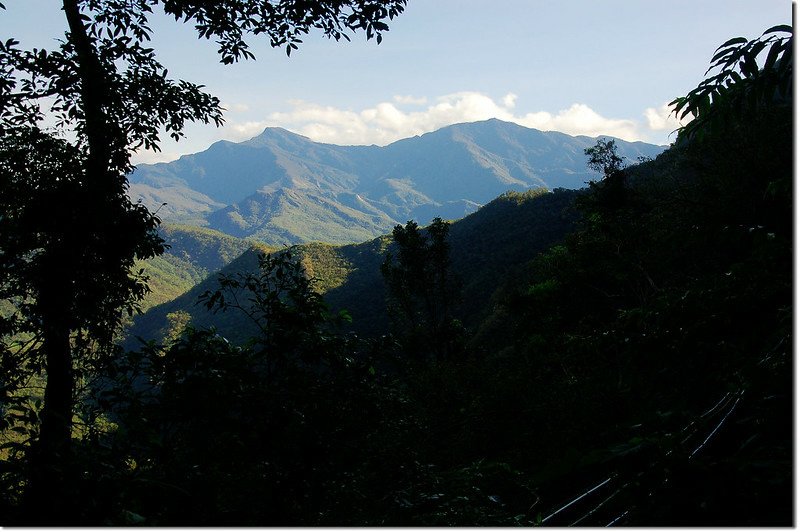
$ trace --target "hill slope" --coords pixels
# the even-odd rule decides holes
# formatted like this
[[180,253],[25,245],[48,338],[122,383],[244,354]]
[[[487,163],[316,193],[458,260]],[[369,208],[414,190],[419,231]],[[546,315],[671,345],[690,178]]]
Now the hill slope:
[[149,279],[150,292],[142,304],[143,310],[176,298],[203,280],[210,274],[222,268],[244,252],[251,245],[247,241],[209,229],[168,223],[161,226],[160,232],[169,248],[161,255],[138,263],[136,268],[143,268]]
[[[469,216],[452,224],[450,240],[453,268],[463,283],[464,299],[459,313],[467,326],[476,326],[484,316],[490,296],[506,273],[560,240],[572,228],[578,217],[572,206],[578,191],[560,190],[550,193],[541,190],[522,193],[508,193],[496,199]],[[308,273],[320,280],[318,286],[333,311],[347,309],[353,319],[351,329],[362,334],[376,334],[386,330],[388,323],[385,307],[385,289],[379,268],[391,239],[385,236],[360,244],[337,246],[315,243],[298,246],[298,251]],[[196,327],[216,326],[223,335],[236,342],[243,342],[255,332],[241,316],[231,313],[213,315],[196,302],[204,291],[217,289],[216,276],[211,276],[177,298],[156,307],[136,319],[129,336],[156,340],[168,327],[170,313],[186,312]],[[262,245],[251,248],[219,272],[227,275],[254,270],[257,264],[257,254],[266,250]]]

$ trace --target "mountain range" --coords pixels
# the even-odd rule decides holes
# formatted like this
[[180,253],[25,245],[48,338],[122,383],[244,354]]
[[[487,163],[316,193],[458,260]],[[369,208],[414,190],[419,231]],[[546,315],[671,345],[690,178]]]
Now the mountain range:
[[[436,215],[445,219],[460,219],[505,192],[541,188],[581,188],[595,176],[587,169],[584,149],[595,144],[596,138],[541,131],[494,119],[486,121],[454,125],[385,146],[342,146],[319,143],[280,128],[266,128],[262,134],[242,143],[219,141],[201,153],[186,155],[173,162],[138,166],[130,177],[130,196],[157,211],[162,220],[206,227],[236,237],[254,239],[273,246],[316,241],[337,244],[362,242],[390,232],[394,225],[413,219],[425,225]],[[665,147],[616,139],[619,153],[629,160],[655,157]]]

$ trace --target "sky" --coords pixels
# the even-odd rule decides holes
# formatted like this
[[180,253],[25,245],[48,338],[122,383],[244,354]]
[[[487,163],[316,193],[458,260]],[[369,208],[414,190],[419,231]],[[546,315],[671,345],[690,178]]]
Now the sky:
[[[337,144],[386,144],[456,123],[498,118],[538,129],[593,136],[603,135],[669,145],[679,124],[670,114],[666,103],[694,88],[703,78],[716,47],[735,36],[754,38],[773,25],[792,23],[792,1],[780,0],[409,0],[406,11],[392,22],[380,45],[361,34],[352,35],[352,42],[338,42],[311,35],[289,58],[282,49],[271,49],[265,39],[252,38],[250,42],[257,59],[233,65],[221,65],[214,42],[198,39],[193,28],[157,14],[152,20],[153,46],[170,76],[205,85],[206,90],[220,98],[226,110],[223,128],[193,123],[185,129],[186,137],[177,143],[165,138],[160,153],[140,152],[133,156],[134,164],[174,160],[184,154],[200,152],[217,140],[243,141],[260,133],[266,127],[279,126],[321,142]],[[66,27],[59,0],[4,0],[7,10],[0,13],[0,39],[16,38],[25,47],[53,48]]]

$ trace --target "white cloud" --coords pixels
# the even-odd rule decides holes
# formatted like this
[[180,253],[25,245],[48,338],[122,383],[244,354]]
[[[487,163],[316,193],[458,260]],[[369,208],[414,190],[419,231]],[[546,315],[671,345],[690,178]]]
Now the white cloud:
[[146,164],[154,164],[160,162],[168,162],[176,160],[181,157],[182,153],[171,151],[163,151],[157,152],[149,150],[142,150],[131,154],[131,163],[135,165]]
[[518,97],[516,94],[510,93],[503,97],[503,104],[505,107],[510,109],[514,107],[517,99]]
[[397,103],[401,104],[416,105],[423,105],[427,103],[427,98],[423,97],[416,97],[409,95],[394,95],[393,100]]
[[248,121],[243,123],[230,122],[225,124],[219,131],[218,137],[233,141],[241,141],[249,139],[261,133],[269,124],[267,121]]
[[631,141],[642,139],[637,129],[637,124],[631,120],[605,118],[584,104],[575,103],[566,110],[559,111],[556,115],[545,112],[529,113],[515,121],[525,126],[543,130],[558,131],[572,135],[585,135],[593,137],[607,135]]
[[249,111],[250,107],[246,104],[240,103],[227,103],[223,102],[220,107],[224,108],[228,112],[244,113]]
[[[394,96],[394,103],[382,102],[357,112],[298,100],[290,101],[291,111],[271,114],[266,122],[258,122],[260,130],[266,125],[281,126],[304,135],[316,141],[339,144],[373,144],[384,145],[400,139],[429,132],[451,124],[477,121],[495,118],[538,129],[560,131],[568,134],[593,136],[608,135],[628,140],[637,140],[643,138],[633,120],[605,118],[584,104],[575,104],[554,114],[544,111],[517,115],[514,111],[518,97],[512,93],[507,94],[498,102],[479,92],[459,92],[438,97],[436,101],[422,110],[405,111],[394,104],[412,101],[408,97]],[[245,128],[239,125],[230,125],[237,133]]]
[[684,125],[686,120],[681,121],[676,116],[668,103],[664,103],[660,108],[647,108],[644,113],[649,129],[655,131],[667,131],[672,132]]

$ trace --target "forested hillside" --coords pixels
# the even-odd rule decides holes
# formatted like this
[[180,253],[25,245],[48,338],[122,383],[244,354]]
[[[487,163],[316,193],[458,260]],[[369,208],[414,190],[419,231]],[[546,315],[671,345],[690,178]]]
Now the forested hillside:
[[[203,229],[166,225],[126,195],[130,130],[153,143],[159,126],[180,131],[185,117],[219,120],[218,104],[196,86],[173,83],[145,49],[146,18],[81,18],[77,3],[63,1],[73,29],[56,60],[117,74],[115,63],[131,57],[110,44],[121,32],[160,89],[130,94],[122,76],[94,73],[114,85],[101,106],[79,93],[91,115],[71,114],[89,149],[28,126],[0,136],[0,311],[0,517],[2,525],[164,526],[790,526],[794,524],[793,255],[793,29],[772,27],[756,39],[732,38],[716,51],[709,77],[670,105],[687,120],[673,145],[653,159],[633,162],[613,138],[585,139],[575,149],[593,178],[582,190],[532,188],[503,193],[460,220],[403,221],[383,236],[358,244],[311,243],[277,248]],[[321,2],[313,18],[271,10],[267,25],[239,2],[226,4],[232,12],[166,1],[167,13],[219,33],[222,59],[231,63],[247,50],[240,29],[261,33],[279,22],[294,31],[269,36],[288,51],[312,26],[334,34],[343,28],[379,33],[406,2]],[[534,178],[521,163],[492,159],[486,146],[508,143],[506,124],[492,122],[449,129],[472,164]],[[308,170],[338,157],[334,147],[322,151],[291,134],[250,141],[305,145]],[[402,156],[396,171],[435,164],[436,145],[423,157]],[[381,193],[414,196],[405,182],[386,178],[375,186]],[[16,68],[32,68],[25,55],[11,42],[0,45],[0,59],[17,58]],[[108,33],[104,55],[65,60]],[[141,306],[154,305],[128,328],[123,346],[115,343],[127,317]],[[163,304],[147,292],[146,275],[163,296],[189,290]],[[225,182],[208,180],[201,194],[225,192]],[[450,182],[484,183],[467,170]],[[346,183],[349,175],[332,173],[326,185]],[[421,139],[408,139],[389,148],[401,152]],[[131,7],[100,3],[119,16]],[[426,196],[449,184],[430,182]]]
[[[453,271],[463,285],[463,296],[455,314],[468,325],[475,326],[487,312],[490,297],[503,276],[558,241],[571,230],[578,216],[573,204],[580,193],[563,189],[552,192],[533,190],[523,193],[509,192],[486,205],[473,214],[452,224],[450,243]],[[334,313],[345,309],[353,320],[347,328],[359,334],[378,335],[386,331],[389,324],[386,309],[386,289],[379,269],[392,239],[382,237],[362,244],[335,246],[328,244],[305,244],[296,247],[294,252],[301,260],[307,274],[318,280],[317,287]],[[219,289],[215,275],[197,284],[179,297],[172,299],[136,318],[128,334],[130,347],[132,338],[156,339],[167,330],[168,315],[183,312],[195,327],[216,327],[218,332],[230,340],[242,343],[256,332],[246,315],[212,313],[197,301],[202,293]],[[222,275],[257,272],[257,254],[264,251],[264,246],[252,249],[220,270]]]
[[[261,259],[253,253],[214,284],[195,291],[204,307],[230,320],[233,313],[248,313],[254,340],[238,348],[218,334],[191,328],[144,352],[168,362],[150,368],[133,358],[124,366],[157,382],[151,404],[119,411],[120,422],[143,435],[135,440],[137,462],[156,451],[145,438],[162,438],[158,448],[181,449],[160,460],[168,468],[138,466],[135,473],[183,489],[182,495],[160,488],[170,504],[158,503],[120,479],[136,515],[155,523],[227,523],[445,525],[789,525],[792,520],[792,101],[766,91],[757,102],[739,97],[763,79],[725,89],[712,111],[703,110],[672,148],[652,161],[626,167],[613,142],[599,141],[585,155],[600,175],[585,192],[505,194],[459,222],[397,226],[390,237],[355,246],[304,245]],[[212,449],[192,443],[212,422],[217,434]],[[223,336],[243,329],[227,320],[217,329]],[[329,313],[321,293],[335,309],[350,307],[350,317]],[[184,474],[196,463],[215,464],[188,478]],[[265,505],[250,502],[254,492],[267,499]],[[156,425],[143,426],[139,407]],[[180,430],[164,430],[179,418]]]
[[151,307],[174,299],[219,270],[249,248],[251,244],[243,240],[208,229],[176,224],[164,224],[159,228],[168,250],[163,254],[138,263],[135,267],[141,267],[148,278],[150,292],[141,304],[144,312]]

